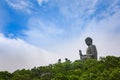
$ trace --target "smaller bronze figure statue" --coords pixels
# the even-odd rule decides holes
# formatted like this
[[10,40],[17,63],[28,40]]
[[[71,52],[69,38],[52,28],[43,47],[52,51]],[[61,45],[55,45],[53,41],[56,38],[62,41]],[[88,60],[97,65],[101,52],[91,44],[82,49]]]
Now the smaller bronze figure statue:
[[61,63],[61,59],[58,59],[58,63]]
[[88,37],[85,39],[85,43],[86,43],[88,47],[86,51],[86,55],[83,55],[80,49],[79,51],[80,59],[83,60],[88,58],[97,59],[97,50],[95,46],[95,45],[92,44],[93,40],[92,42],[92,38]]

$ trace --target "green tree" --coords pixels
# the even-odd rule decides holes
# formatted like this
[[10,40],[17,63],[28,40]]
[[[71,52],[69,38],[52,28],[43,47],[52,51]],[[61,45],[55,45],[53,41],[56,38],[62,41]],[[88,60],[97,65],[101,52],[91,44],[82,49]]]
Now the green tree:
[[31,70],[27,70],[23,69],[22,70],[18,70],[13,73],[13,78],[12,76],[11,80],[31,80],[30,71]]
[[7,71],[1,71],[0,74],[0,80],[10,80],[10,79],[12,76],[12,74]]

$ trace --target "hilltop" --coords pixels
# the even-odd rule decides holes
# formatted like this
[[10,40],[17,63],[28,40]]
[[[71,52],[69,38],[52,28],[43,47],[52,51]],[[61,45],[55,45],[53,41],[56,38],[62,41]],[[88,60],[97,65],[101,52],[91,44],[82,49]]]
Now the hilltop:
[[98,60],[91,59],[83,60],[84,61],[80,60],[76,60],[72,62],[69,60],[67,60],[64,62],[57,61],[59,62],[54,64],[48,64],[50,65],[46,66],[35,67],[29,70],[28,68],[28,70],[24,69],[20,70],[17,70],[12,73],[10,73],[7,71],[1,71],[0,74],[0,80],[120,80],[120,57],[110,56],[106,56],[108,57],[102,57]]

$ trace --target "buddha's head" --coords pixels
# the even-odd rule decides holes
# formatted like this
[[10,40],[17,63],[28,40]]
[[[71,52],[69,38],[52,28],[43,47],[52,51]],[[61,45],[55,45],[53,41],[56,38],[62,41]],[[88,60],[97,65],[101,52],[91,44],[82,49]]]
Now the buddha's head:
[[85,39],[85,43],[89,46],[92,45],[92,38],[88,37]]

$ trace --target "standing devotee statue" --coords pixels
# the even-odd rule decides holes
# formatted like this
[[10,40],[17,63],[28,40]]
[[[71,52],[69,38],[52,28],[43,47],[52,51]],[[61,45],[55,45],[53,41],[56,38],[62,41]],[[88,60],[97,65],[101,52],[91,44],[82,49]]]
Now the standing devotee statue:
[[92,44],[93,41],[92,38],[88,37],[85,39],[85,43],[86,43],[88,47],[86,51],[86,55],[83,55],[81,51],[82,50],[79,50],[79,54],[81,59],[83,60],[89,58],[93,59],[97,59],[97,50],[95,46],[95,45]]

